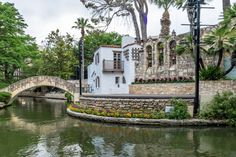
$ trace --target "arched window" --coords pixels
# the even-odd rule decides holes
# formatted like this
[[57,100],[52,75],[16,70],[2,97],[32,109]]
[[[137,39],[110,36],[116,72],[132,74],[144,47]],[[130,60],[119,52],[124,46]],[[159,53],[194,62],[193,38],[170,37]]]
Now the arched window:
[[152,48],[149,44],[146,48],[147,58],[147,65],[148,69],[150,67],[152,67]]
[[159,66],[163,66],[164,64],[164,46],[162,42],[160,42],[157,44],[157,48],[159,55],[158,56]]
[[95,83],[96,84],[96,88],[99,88],[100,86],[100,79],[101,78],[97,77]]
[[98,52],[95,56],[95,64],[98,64],[99,62],[99,54]]
[[176,45],[176,41],[172,40],[169,44],[170,52],[170,66],[177,64],[176,63],[176,55],[175,51]]

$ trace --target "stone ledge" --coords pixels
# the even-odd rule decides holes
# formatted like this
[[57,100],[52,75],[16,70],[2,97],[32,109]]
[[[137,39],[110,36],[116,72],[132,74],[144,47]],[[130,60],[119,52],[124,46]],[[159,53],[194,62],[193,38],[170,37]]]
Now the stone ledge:
[[92,121],[95,121],[109,123],[119,124],[138,125],[157,126],[226,126],[228,125],[226,121],[222,120],[209,120],[197,119],[179,120],[161,119],[151,119],[133,118],[121,118],[107,117],[94,115],[82,113],[74,112],[67,108],[67,114],[74,117]]

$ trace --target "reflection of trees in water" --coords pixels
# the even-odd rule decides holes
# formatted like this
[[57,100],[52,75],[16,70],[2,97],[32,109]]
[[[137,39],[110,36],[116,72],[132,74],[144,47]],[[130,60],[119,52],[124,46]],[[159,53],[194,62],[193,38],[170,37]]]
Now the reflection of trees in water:
[[[73,136],[79,136],[74,140],[70,140],[70,144],[80,143],[83,151],[84,149],[83,155],[93,155],[95,151],[97,155],[107,155],[122,156],[126,151],[138,157],[153,156],[158,156],[162,157],[171,156],[182,156],[195,157],[199,156],[203,157],[214,156],[224,157],[234,153],[234,147],[236,143],[232,138],[236,138],[236,130],[232,130],[223,128],[218,129],[210,128],[208,129],[204,128],[200,129],[188,128],[151,128],[133,127],[110,125],[104,125],[100,124],[81,121],[78,121],[78,127],[74,129]],[[227,142],[226,146],[222,147],[222,143],[226,143]],[[223,136],[226,132],[228,136]],[[90,136],[87,138],[80,136]],[[83,145],[85,141],[88,145]],[[74,135],[75,134],[80,134],[78,135]]]
[[34,134],[29,133],[21,130],[22,131],[18,130],[12,131],[7,128],[1,128],[1,125],[0,128],[0,156],[13,157],[19,156],[17,155],[18,151],[25,147],[27,147],[31,145],[33,143],[37,142],[37,136]]
[[[15,105],[5,110],[0,111],[0,117],[4,117],[0,120],[0,141],[10,141],[8,145],[3,145],[3,142],[0,142],[0,154],[2,149],[4,154],[12,149],[12,153],[16,153],[20,146],[27,148],[23,150],[33,153],[43,147],[45,151],[48,151],[56,156],[64,156],[76,153],[81,153],[81,156],[114,156],[157,157],[175,156],[200,157],[207,157],[214,156],[221,157],[226,157],[236,153],[234,149],[236,142],[236,129],[232,128],[204,128],[200,129],[192,128],[151,128],[121,125],[113,125],[98,123],[83,121],[66,116],[64,105],[56,102],[52,103],[41,99],[27,99],[26,102],[23,98],[20,103],[25,102],[27,103]],[[11,118],[15,116],[16,118],[13,125],[13,120],[1,120],[3,119]],[[22,123],[25,127],[19,128],[15,123]],[[35,126],[36,131],[32,130],[32,125]],[[2,128],[8,128],[5,130]]]
[[[14,109],[14,113],[19,117],[23,119],[26,119],[33,122],[39,122],[55,120],[59,118],[62,118],[66,116],[66,108],[63,101],[49,100],[45,99],[25,98],[18,98],[15,102]],[[54,102],[56,103],[51,103]]]

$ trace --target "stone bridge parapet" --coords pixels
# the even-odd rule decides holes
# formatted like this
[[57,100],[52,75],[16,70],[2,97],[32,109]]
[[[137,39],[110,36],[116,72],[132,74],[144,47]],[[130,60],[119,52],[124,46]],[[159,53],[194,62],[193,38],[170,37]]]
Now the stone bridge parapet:
[[79,89],[76,85],[72,83],[58,77],[52,76],[33,76],[35,77],[30,77],[19,81],[12,84],[5,88],[0,90],[1,91],[3,91],[8,92],[12,94],[12,98],[16,97],[18,94],[26,90],[34,87],[45,86],[50,86],[59,88],[68,92],[74,95],[74,101],[78,101]]

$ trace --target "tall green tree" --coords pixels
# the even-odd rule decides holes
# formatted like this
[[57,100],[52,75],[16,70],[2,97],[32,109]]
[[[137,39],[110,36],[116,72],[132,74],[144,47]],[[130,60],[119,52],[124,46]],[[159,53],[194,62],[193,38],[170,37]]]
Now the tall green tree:
[[90,24],[88,19],[84,19],[82,16],[81,18],[77,18],[77,20],[75,22],[75,26],[72,26],[72,28],[79,29],[81,32],[81,38],[83,39],[85,35],[85,31],[91,29],[95,28]]
[[[203,77],[204,74],[204,79],[219,79],[223,77],[229,73],[236,65],[236,4],[229,9],[225,12],[223,21],[219,23],[219,26],[208,33],[202,37],[202,41],[204,42],[204,45],[202,45],[201,52],[207,54],[208,56],[212,56],[213,62],[212,60],[211,64],[206,66],[207,67],[201,66],[201,70],[200,73]],[[229,69],[227,69],[223,72],[221,64],[225,53],[231,55],[231,65]],[[185,44],[181,44],[177,46],[177,51],[179,54],[184,53],[188,50],[189,54],[193,49],[189,50],[187,49],[191,47],[193,47],[188,44],[187,46],[186,43],[190,43],[191,39],[190,37],[188,41],[183,43]],[[200,65],[201,63],[201,57],[200,59]]]
[[171,23],[170,18],[169,11],[168,11],[171,6],[175,4],[175,0],[150,0],[150,2],[156,4],[159,8],[163,8],[164,10],[164,12],[162,16],[161,22],[162,28],[161,26],[161,31],[160,35],[163,36],[168,36],[170,32],[170,25]]
[[89,32],[87,36],[86,34],[84,41],[85,40],[84,44],[85,56],[85,64],[86,66],[92,62],[93,60],[93,55],[96,50],[102,45],[121,45],[121,40],[122,36],[115,32],[113,32],[107,33],[107,32],[96,30]]
[[44,49],[41,54],[42,62],[42,67],[40,71],[40,74],[48,75],[52,76],[56,76],[60,77],[64,79],[69,79],[74,74],[76,62],[76,58],[73,49],[74,45],[74,41],[70,34],[62,35],[61,35],[59,30],[57,29],[56,31],[52,31],[48,36],[45,41],[45,45]]
[[[80,39],[83,43],[84,41],[85,31],[91,29],[93,29],[93,26],[90,24],[88,19],[84,19],[83,17],[81,18],[77,18],[77,22],[76,20],[75,23],[77,25],[71,27],[74,28],[81,30],[81,37]],[[82,51],[82,62],[81,75],[81,79],[84,80],[84,66],[85,68],[84,61],[85,63],[84,56],[84,49],[80,50]]]
[[[193,60],[194,62],[195,60],[195,54],[193,53],[194,49],[194,44],[192,38],[192,36],[190,35],[186,35],[181,41],[180,43],[176,45],[176,52],[178,55],[187,54],[192,56]],[[199,60],[199,65],[200,69],[205,69],[205,67],[201,54]],[[202,53],[206,53],[208,57],[210,55],[208,54],[207,53],[207,52],[205,48],[201,46],[200,49],[200,50]]]
[[25,64],[25,60],[28,58],[32,58],[38,52],[37,47],[33,38],[25,33],[24,29],[28,27],[24,20],[22,16],[14,6],[14,4],[8,3],[4,3],[0,2],[0,57],[0,69],[3,74],[4,78],[2,79],[5,81],[10,82],[14,81],[14,72],[18,69],[23,68],[21,67]]

